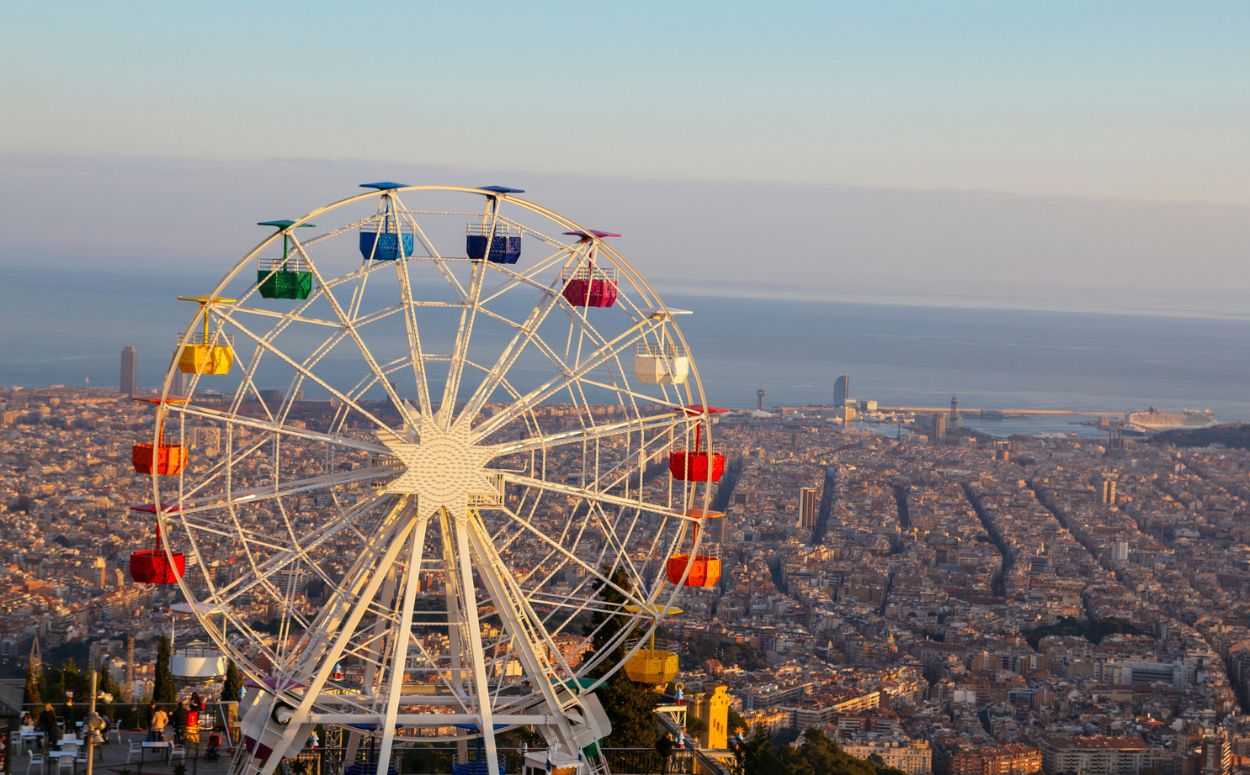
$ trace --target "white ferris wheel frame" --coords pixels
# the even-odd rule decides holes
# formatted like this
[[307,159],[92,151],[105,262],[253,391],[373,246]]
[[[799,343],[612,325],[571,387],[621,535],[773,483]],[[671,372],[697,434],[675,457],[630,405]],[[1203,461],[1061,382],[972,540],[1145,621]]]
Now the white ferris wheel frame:
[[[407,209],[414,235],[428,254],[389,261],[364,259],[356,270],[334,277],[323,276],[308,250],[321,241],[358,229],[365,218],[301,242],[294,231],[338,209],[373,200],[402,203],[398,195],[431,192],[484,196],[492,235],[505,203],[574,233],[591,234],[585,227],[529,200],[486,188],[428,185],[398,187],[354,195],[312,211],[262,240],[235,264],[208,296],[217,298],[276,241],[289,238],[316,281],[312,295],[285,311],[231,305],[203,306],[187,325],[162,385],[152,441],[161,444],[167,420],[180,419],[180,444],[188,417],[214,421],[266,435],[239,456],[231,449],[198,487],[187,487],[183,472],[172,489],[151,475],[152,504],[178,504],[155,509],[160,531],[186,537],[196,566],[208,574],[195,542],[196,533],[246,532],[234,512],[244,504],[272,501],[292,529],[282,501],[289,496],[396,476],[395,465],[374,465],[248,489],[229,490],[231,468],[271,439],[288,438],[382,456],[404,449],[401,430],[426,419],[453,427],[467,417],[463,430],[475,446],[575,384],[615,390],[635,406],[632,418],[489,445],[492,459],[519,454],[542,454],[561,446],[668,429],[653,451],[638,449],[639,463],[668,454],[697,426],[710,453],[713,448],[702,383],[693,358],[684,384],[660,386],[664,401],[630,388],[625,358],[652,335],[690,354],[673,312],[628,261],[602,239],[591,240],[598,256],[607,259],[639,297],[627,299],[635,325],[610,338],[600,334],[587,309],[563,302],[560,285],[542,285],[536,278],[577,257],[577,248],[525,228],[557,251],[524,268],[473,259],[467,289]],[[663,567],[640,588],[623,588],[504,502],[483,508],[504,513],[516,525],[514,535],[545,541],[555,555],[612,589],[630,605],[598,606],[590,596],[578,598],[562,627],[580,613],[598,612],[625,625],[611,645],[626,648],[621,662],[601,665],[617,648],[608,648],[574,669],[561,655],[535,605],[556,603],[536,597],[553,572],[527,592],[472,506],[461,513],[417,511],[416,495],[383,492],[339,511],[302,545],[293,547],[267,536],[249,535],[244,545],[267,546],[277,553],[259,565],[251,558],[251,583],[205,593],[192,587],[190,570],[176,582],[206,632],[252,680],[272,693],[272,714],[285,707],[281,728],[266,723],[274,754],[298,744],[305,724],[381,725],[378,775],[386,774],[397,727],[476,726],[489,761],[496,761],[495,728],[532,724],[567,755],[580,747],[574,726],[593,690],[613,675],[675,609],[683,584],[665,584]],[[273,578],[300,562],[319,569],[308,553],[354,527],[355,520],[388,501],[389,507],[372,536],[359,535],[363,549],[342,580],[323,578],[335,593],[314,619],[304,620],[300,661],[263,671],[225,637],[228,620],[237,636],[261,638],[229,605],[257,588],[276,593]],[[462,626],[472,664],[454,667],[474,694],[450,703],[444,695],[404,696],[405,664],[422,646],[411,636],[428,529],[434,520],[442,537],[447,606],[480,612],[477,589],[482,586],[502,624],[495,657],[487,657],[480,620]],[[168,402],[181,355],[195,331],[212,316],[256,347],[252,362],[237,364],[243,375],[228,412]],[[709,482],[685,482],[684,510],[646,502],[641,483],[635,495],[608,492],[619,480],[576,486],[499,469],[500,490],[509,485],[589,503],[583,523],[606,518],[608,507],[660,515],[682,525],[674,542],[651,544],[654,553],[688,541],[692,556],[699,549],[701,515],[707,513],[713,492]],[[429,260],[462,295],[460,318],[441,399],[435,400],[425,371],[429,357],[413,312],[417,304],[405,262]],[[340,402],[330,433],[296,428],[284,422],[294,397],[288,394],[275,418],[239,416],[241,401],[260,392],[252,377],[263,356],[275,358],[296,372],[294,384],[313,383]],[[371,680],[386,672],[384,707],[323,693],[337,662],[352,651],[353,633],[372,616],[377,642],[392,650],[388,671],[381,653]],[[471,363],[467,351],[477,316],[495,316],[486,303],[520,286],[546,293],[547,310],[534,309],[493,365]],[[567,365],[555,351],[541,353],[564,371],[527,392],[511,386],[507,374],[527,347],[552,349],[538,334],[539,326],[556,307],[570,314],[570,340],[575,326],[580,334],[576,360]],[[355,344],[369,369],[356,385],[344,390],[316,374],[318,360],[346,339]],[[383,364],[376,359],[359,331],[382,317],[402,313],[408,341],[405,355]],[[395,264],[403,309],[386,308],[358,317],[365,282]],[[304,362],[286,355],[273,341],[292,324],[322,327],[334,333]],[[490,673],[515,658],[531,681],[531,693],[512,700],[491,691]],[[365,392],[380,386],[405,424],[398,431],[361,406]],[[377,424],[374,442],[344,433],[346,416],[353,411]],[[415,405],[401,398],[389,377],[408,368],[413,370],[418,393]],[[483,373],[482,380],[457,415],[458,397],[467,366]],[[502,389],[513,402],[474,426],[484,406]],[[613,364],[624,385],[606,385],[589,379],[596,368]],[[318,299],[330,303],[337,319],[318,319],[302,315]],[[195,495],[216,477],[225,477],[228,498]],[[623,540],[602,550],[619,552],[611,568],[633,567]],[[404,713],[399,706],[441,704],[459,712]],[[254,331],[247,314],[276,321],[268,332]],[[484,298],[485,277],[492,269],[504,280]],[[211,514],[226,507],[234,525],[212,525]],[[282,755],[269,755],[256,771],[271,775]],[[588,685],[567,685],[599,667],[606,668]],[[346,309],[333,292],[357,286]],[[583,361],[581,334],[589,337],[594,351]],[[381,610],[374,598],[394,599],[397,610]],[[497,655],[506,629],[513,649]],[[640,400],[658,407],[645,416],[637,406]],[[163,545],[169,561],[178,548],[168,539]],[[190,376],[190,395],[203,377]],[[461,747],[474,733],[457,734]]]

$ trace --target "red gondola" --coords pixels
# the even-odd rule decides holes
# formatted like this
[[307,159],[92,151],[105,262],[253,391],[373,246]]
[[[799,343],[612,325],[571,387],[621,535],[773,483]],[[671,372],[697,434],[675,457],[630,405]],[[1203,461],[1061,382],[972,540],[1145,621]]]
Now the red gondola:
[[[160,529],[157,524],[155,545],[153,549],[140,550],[132,553],[129,562],[129,572],[133,582],[147,584],[174,584],[184,575],[186,568],[186,559],[184,554],[172,551],[168,556],[163,546]],[[131,507],[133,510],[146,511],[150,508],[146,506]],[[155,505],[150,509],[155,512]]]
[[[722,478],[725,468],[725,456],[720,453],[710,453],[702,450],[701,435],[703,424],[702,419],[696,427],[696,441],[694,450],[679,450],[671,453],[669,462],[670,472],[673,478],[684,481],[707,482],[717,482]],[[680,408],[688,415],[707,415],[724,412],[728,410],[698,404]]]
[[565,282],[563,292],[564,298],[574,307],[585,307],[606,308],[614,305],[618,294],[617,269],[597,267],[595,263],[595,242],[600,239],[621,236],[618,234],[594,230],[564,232],[567,235],[579,237],[581,243],[590,243],[586,265],[577,268],[563,278]]

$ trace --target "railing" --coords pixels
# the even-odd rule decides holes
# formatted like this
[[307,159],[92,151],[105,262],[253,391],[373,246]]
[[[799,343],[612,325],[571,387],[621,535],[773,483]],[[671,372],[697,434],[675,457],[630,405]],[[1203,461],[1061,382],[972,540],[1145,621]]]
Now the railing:
[[177,336],[177,341],[179,345],[184,344],[188,346],[232,346],[234,337],[221,332],[209,333],[206,338],[202,332],[194,332],[188,335],[180,333]]
[[398,217],[399,214],[407,214],[400,211],[396,213],[375,215],[364,219],[360,223],[360,229],[365,232],[400,233],[412,234],[416,232],[411,220]]
[[266,258],[258,259],[257,266],[258,270],[263,272],[282,271],[309,271],[309,267],[302,255],[296,255],[286,258]]
[[[478,762],[478,752],[471,746],[467,758],[458,757],[455,748],[441,746],[402,748],[398,742],[392,756],[392,762],[402,775],[445,775],[451,771],[453,763]],[[649,775],[660,772],[662,763],[659,753],[649,748],[629,748],[625,749],[604,749],[601,753],[613,775]],[[315,750],[307,749],[293,758],[292,775],[339,775],[345,763],[346,748],[319,748]],[[694,775],[698,773],[720,773],[718,769],[709,769],[698,760],[698,752],[688,749],[676,749],[669,760],[667,772],[677,775]],[[498,748],[496,754],[505,772],[512,774],[520,772],[527,749],[517,748]],[[377,762],[376,755],[366,743],[359,748],[356,762],[363,763]]]
[[222,652],[215,647],[206,644],[196,643],[185,646],[179,646],[175,648],[173,654],[177,656],[196,658],[214,658],[222,656]]
[[662,345],[653,343],[644,343],[637,344],[634,352],[638,355],[643,355],[670,358],[682,357],[686,355],[685,349],[673,344],[666,344]]
[[493,231],[494,237],[499,237],[522,236],[522,230],[509,224],[501,222],[496,222],[492,230],[491,224],[471,223],[466,226],[466,236],[479,236],[490,237]]
[[[151,703],[121,702],[97,702],[95,709],[109,720],[109,730],[118,727],[126,731],[147,731],[151,715]],[[238,703],[207,702],[199,714],[199,729],[203,732],[223,732],[227,717],[225,709]],[[84,700],[68,705],[63,702],[54,703],[54,710],[62,727],[76,730],[76,724],[82,721],[89,712],[89,703]],[[37,720],[43,708],[43,703],[23,704],[22,709],[31,714],[32,720]],[[167,712],[173,711],[174,703],[160,703]],[[222,745],[233,744],[223,738]],[[17,729],[15,719],[10,728]]]
[[562,273],[561,279],[564,283],[570,280],[600,280],[614,282],[618,281],[618,270],[614,267],[598,267],[581,266],[569,272]]

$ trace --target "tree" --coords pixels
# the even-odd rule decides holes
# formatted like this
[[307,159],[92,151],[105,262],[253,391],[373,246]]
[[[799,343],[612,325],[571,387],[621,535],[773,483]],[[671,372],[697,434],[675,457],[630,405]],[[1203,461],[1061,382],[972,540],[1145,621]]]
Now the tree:
[[118,702],[121,698],[122,692],[119,684],[113,679],[111,674],[106,665],[102,664],[97,671],[97,688],[99,692],[110,695]]
[[243,684],[243,675],[233,661],[228,661],[220,697],[221,701],[234,701],[238,700],[240,690]]
[[28,661],[28,665],[24,692],[23,703],[26,705],[37,705],[43,702],[42,697],[42,685],[43,681],[41,665],[33,659]]
[[158,649],[157,657],[154,674],[153,702],[166,704],[175,702],[177,698],[177,691],[170,667],[172,647],[169,637],[162,635]]
[[73,657],[68,657],[61,667],[62,676],[61,683],[66,692],[72,692],[78,702],[89,700],[90,684],[90,677],[79,669]]
[[[612,732],[604,742],[610,747],[649,748],[655,745],[657,735],[653,712],[658,698],[654,692],[634,682],[621,670],[599,688],[597,693],[612,726]],[[598,611],[592,616],[590,626],[594,634],[592,638],[592,654],[599,654],[629,621],[629,617],[621,613],[612,614]],[[618,568],[611,576],[612,584],[600,583],[597,591],[601,600],[618,610],[626,599],[620,590],[630,590],[630,582],[625,571]],[[600,676],[623,659],[625,650],[622,642],[594,669],[593,676]]]

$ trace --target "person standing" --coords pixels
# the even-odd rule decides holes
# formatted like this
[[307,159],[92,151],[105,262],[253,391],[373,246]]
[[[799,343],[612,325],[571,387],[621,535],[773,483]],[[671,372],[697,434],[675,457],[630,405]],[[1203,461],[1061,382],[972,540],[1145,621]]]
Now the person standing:
[[655,745],[655,749],[660,756],[661,762],[661,768],[660,775],[667,775],[670,761],[674,750],[675,744],[671,732],[665,732],[664,736],[659,738]]
[[181,700],[175,707],[172,716],[172,720],[174,731],[174,742],[179,745],[185,744],[185,733],[188,721],[188,710],[186,700]]
[[55,711],[51,703],[45,703],[44,707],[39,716],[37,723],[37,728],[44,733],[43,741],[47,746],[47,750],[51,750],[57,743],[59,736],[59,726],[57,720]]
[[149,729],[149,740],[153,742],[158,742],[163,740],[165,727],[169,724],[169,716],[167,712],[160,707],[157,703],[153,703],[151,707],[151,713]]

